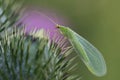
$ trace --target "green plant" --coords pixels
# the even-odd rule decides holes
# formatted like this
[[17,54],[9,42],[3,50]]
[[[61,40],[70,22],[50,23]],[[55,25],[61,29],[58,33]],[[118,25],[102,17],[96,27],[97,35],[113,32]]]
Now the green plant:
[[[72,64],[73,62],[76,58],[75,56],[73,57],[70,56],[72,52],[73,49],[70,47],[65,48],[67,49],[62,50],[62,47],[58,45],[60,44],[58,43],[54,43],[56,42],[51,40],[47,37],[43,37],[39,38],[35,37],[35,34],[31,32],[32,35],[27,35],[24,33],[24,29],[19,29],[21,28],[17,27],[14,25],[16,21],[19,17],[20,8],[21,4],[18,4],[17,0],[3,0],[1,1],[0,2],[0,7],[1,11],[0,18],[1,19],[0,26],[0,68],[0,80],[76,80],[78,79],[79,80],[81,76],[77,74],[75,74],[75,69],[77,69],[77,63]],[[17,12],[15,8],[19,8]]]
[[[23,32],[22,34],[21,31],[17,30],[15,30],[11,35],[11,36],[6,33],[6,37],[3,38],[0,42],[0,50],[1,56],[0,54],[1,61],[0,66],[0,77],[1,79],[12,80],[49,80],[75,80],[76,77],[80,77],[78,75],[74,76],[72,75],[76,75],[71,71],[74,71],[76,69],[74,65],[73,67],[71,64],[73,60],[74,61],[75,58],[74,57],[70,58],[69,56],[72,50],[71,48],[66,48],[64,52],[62,52],[60,46],[59,48],[58,44],[54,43],[54,41],[49,41],[48,39],[42,38],[40,39],[34,38],[31,36],[25,36]],[[19,32],[21,33],[16,33]],[[15,32],[16,31],[18,32]]]
[[64,44],[64,39],[62,39],[57,42],[56,41],[49,38],[49,35],[47,31],[42,30],[42,29],[38,31],[38,33],[33,31],[28,34],[27,35],[24,29],[25,26],[19,26],[21,25],[15,26],[15,24],[20,17],[19,15],[21,8],[22,4],[24,1],[18,4],[18,0],[1,0],[0,3],[0,80],[80,80],[81,77],[75,70],[79,69],[77,65],[78,65],[78,62],[75,62],[77,56],[73,56],[72,54],[74,54],[73,50],[75,50],[75,51],[83,61],[91,72],[97,76],[101,76],[105,75],[106,71],[106,66],[103,58],[99,51],[94,47],[86,40],[70,29],[70,28],[58,25],[59,26],[56,25],[64,36],[67,37],[68,41],[72,44],[72,48],[71,46],[69,46],[64,49],[62,48],[64,47],[59,45]]

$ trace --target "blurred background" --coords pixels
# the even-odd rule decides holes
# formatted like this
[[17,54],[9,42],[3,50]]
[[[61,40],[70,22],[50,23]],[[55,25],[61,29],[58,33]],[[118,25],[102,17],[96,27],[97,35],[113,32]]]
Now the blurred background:
[[44,7],[49,9],[54,10],[61,15],[67,20],[67,24],[64,26],[69,26],[78,33],[84,37],[88,40],[94,45],[102,52],[107,64],[108,71],[106,76],[99,78],[95,76],[90,73],[89,72],[83,64],[82,67],[83,67],[80,73],[82,78],[82,80],[120,80],[120,68],[120,61],[119,63],[120,57],[120,35],[120,1],[118,0],[29,0],[27,3],[27,5],[32,6],[41,7],[39,8]]

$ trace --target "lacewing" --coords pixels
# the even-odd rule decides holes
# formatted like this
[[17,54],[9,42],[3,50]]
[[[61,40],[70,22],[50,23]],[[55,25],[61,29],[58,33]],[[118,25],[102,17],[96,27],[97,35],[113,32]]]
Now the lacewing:
[[59,30],[63,35],[63,36],[67,37],[67,38],[73,47],[76,52],[80,58],[84,63],[90,71],[90,72],[99,77],[104,76],[106,74],[107,70],[105,61],[100,51],[96,48],[89,42],[81,36],[68,27],[63,26],[59,25],[58,25],[51,19],[47,16],[39,12],[37,13],[41,14],[47,18],[53,23],[54,23]]
[[102,55],[98,49],[97,49],[89,42],[81,36],[68,27],[63,26],[59,25],[57,25],[57,27],[62,34],[66,37],[67,37],[69,41],[73,47],[75,51],[80,58],[84,63],[86,65],[90,72],[99,77],[104,76],[106,73],[107,72],[106,65],[105,61]]

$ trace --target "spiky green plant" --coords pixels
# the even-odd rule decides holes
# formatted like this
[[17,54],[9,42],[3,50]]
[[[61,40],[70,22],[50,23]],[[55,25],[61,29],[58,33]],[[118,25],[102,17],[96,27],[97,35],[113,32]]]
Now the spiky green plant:
[[9,28],[15,24],[13,23],[17,23],[16,22],[19,17],[19,14],[23,4],[24,2],[25,4],[24,0],[0,0],[0,32],[1,32],[5,29]]
[[[11,36],[6,34],[5,38],[3,38],[0,42],[0,77],[1,79],[12,80],[75,80],[75,78],[79,78],[80,76],[74,74],[73,72],[76,68],[75,69],[77,62],[73,67],[71,64],[73,60],[74,62],[75,57],[69,57],[72,50],[71,48],[66,48],[64,52],[63,52],[59,46],[60,45],[53,42],[55,41],[51,41],[45,38],[34,38],[31,36],[25,36],[24,33],[17,33],[13,31],[13,35],[12,33]],[[19,32],[18,30],[17,32]]]
[[29,35],[25,35],[24,33],[24,29],[22,29],[22,30],[16,27],[14,27],[14,23],[15,23],[19,16],[19,11],[18,11],[17,12],[15,8],[19,8],[17,10],[19,10],[21,5],[17,5],[17,4],[19,0],[0,0],[0,80],[80,80],[80,78],[79,74],[75,74],[75,70],[78,63],[71,64],[73,63],[73,62],[76,58],[75,56],[73,57],[70,56],[72,52],[72,48],[68,47],[66,49],[62,50],[62,47],[58,45],[62,43],[56,43],[48,38],[44,37],[38,38],[34,35],[36,34]]

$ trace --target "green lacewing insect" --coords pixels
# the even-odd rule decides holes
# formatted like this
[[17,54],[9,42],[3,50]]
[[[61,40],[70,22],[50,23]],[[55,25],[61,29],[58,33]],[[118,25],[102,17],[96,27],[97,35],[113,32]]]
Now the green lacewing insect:
[[62,26],[57,24],[51,19],[47,16],[41,13],[39,13],[46,17],[52,22],[54,23],[59,30],[63,35],[63,36],[67,37],[67,38],[76,52],[77,54],[87,67],[90,71],[92,73],[95,75],[100,77],[105,75],[107,71],[106,64],[104,59],[102,55],[98,49],[96,48],[89,42],[81,36],[68,27]]
[[80,55],[80,57],[84,63],[90,71],[91,72],[95,75],[100,77],[105,75],[107,71],[106,66],[105,60],[104,59],[102,55],[99,50],[98,50],[89,42],[81,36],[72,30],[68,27],[63,26],[59,25],[57,25],[57,27],[64,36],[67,37],[74,49],[78,55],[79,57]]

